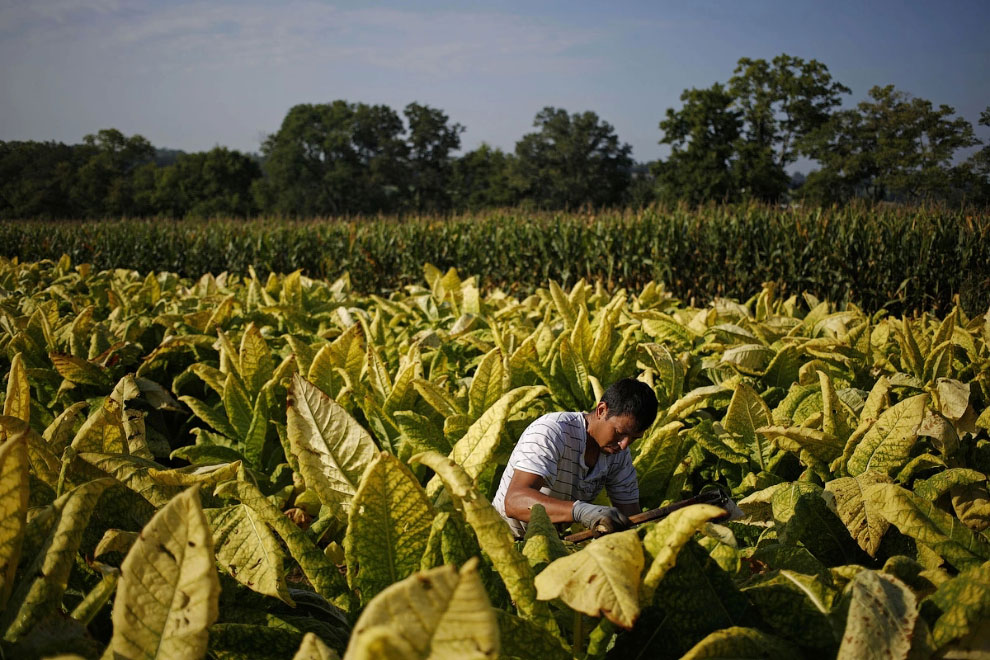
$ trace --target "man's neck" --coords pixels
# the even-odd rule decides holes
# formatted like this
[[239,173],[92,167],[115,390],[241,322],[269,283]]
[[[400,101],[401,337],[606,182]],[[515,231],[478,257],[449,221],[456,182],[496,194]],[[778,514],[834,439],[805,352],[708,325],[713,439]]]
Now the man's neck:
[[586,466],[590,469],[594,467],[600,454],[600,448],[597,443],[591,435],[589,431],[589,414],[584,412],[585,429],[586,433],[585,444],[584,459]]

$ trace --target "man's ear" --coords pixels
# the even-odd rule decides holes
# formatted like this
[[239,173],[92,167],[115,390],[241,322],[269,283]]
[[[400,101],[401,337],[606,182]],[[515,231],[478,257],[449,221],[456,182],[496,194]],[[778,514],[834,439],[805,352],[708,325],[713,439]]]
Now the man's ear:
[[596,415],[598,419],[606,419],[608,411],[608,406],[604,401],[600,401],[596,407]]

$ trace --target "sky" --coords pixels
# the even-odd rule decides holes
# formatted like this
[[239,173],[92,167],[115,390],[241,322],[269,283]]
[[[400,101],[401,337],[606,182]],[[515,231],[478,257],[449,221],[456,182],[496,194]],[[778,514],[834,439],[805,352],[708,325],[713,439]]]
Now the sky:
[[77,144],[87,134],[113,126],[127,135],[140,134],[159,147],[201,152],[217,145],[257,153],[265,136],[276,131],[292,105],[337,100],[387,105],[398,111],[412,101],[438,108],[464,127],[462,150],[471,150],[483,142],[511,151],[519,137],[533,130],[533,116],[544,106],[594,112],[632,146],[634,159],[643,162],[665,156],[658,125],[667,108],[679,108],[683,90],[727,81],[740,57],[771,59],[781,53],[825,63],[834,79],[851,88],[845,108],[863,100],[872,86],[891,84],[908,94],[951,106],[973,124],[979,138],[990,142],[990,129],[976,125],[981,111],[990,105],[990,8],[988,0],[761,1],[510,1],[438,0],[406,1],[241,0],[0,0],[0,140],[52,140]]

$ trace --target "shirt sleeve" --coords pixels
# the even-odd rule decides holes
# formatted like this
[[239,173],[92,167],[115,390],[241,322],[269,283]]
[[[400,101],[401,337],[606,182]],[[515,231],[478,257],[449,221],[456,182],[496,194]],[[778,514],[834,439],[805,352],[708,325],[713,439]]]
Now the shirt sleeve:
[[555,483],[558,471],[558,465],[563,449],[563,440],[558,429],[549,424],[537,420],[527,428],[516,445],[510,457],[509,464],[515,471],[521,471],[537,475],[543,478],[547,486],[552,487]]
[[611,465],[606,477],[606,491],[612,504],[639,504],[639,493],[637,476],[628,450],[618,454],[618,459]]

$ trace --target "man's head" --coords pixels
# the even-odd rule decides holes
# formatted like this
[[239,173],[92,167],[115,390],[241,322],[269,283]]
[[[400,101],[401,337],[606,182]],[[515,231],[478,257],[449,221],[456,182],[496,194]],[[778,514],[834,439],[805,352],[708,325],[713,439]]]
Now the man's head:
[[626,449],[630,443],[641,436],[656,418],[658,403],[651,387],[630,377],[616,382],[607,389],[593,412],[589,417],[588,431],[602,450],[608,453],[614,453]]

